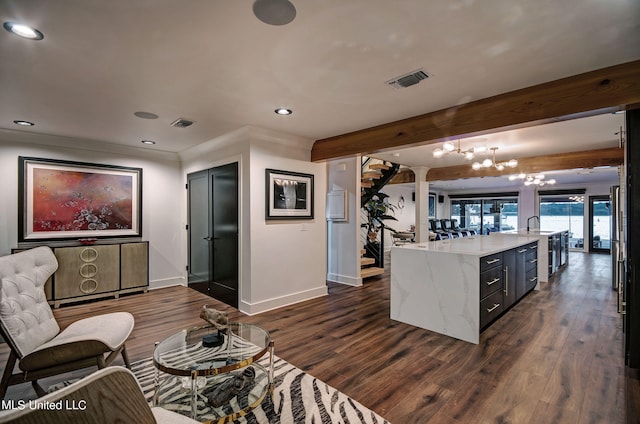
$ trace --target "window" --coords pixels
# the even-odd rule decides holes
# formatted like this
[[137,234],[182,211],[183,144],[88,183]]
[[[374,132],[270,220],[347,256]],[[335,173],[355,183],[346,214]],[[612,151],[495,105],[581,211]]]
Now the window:
[[570,238],[568,243],[570,248],[584,249],[584,196],[576,195],[577,196],[543,197],[540,198],[540,229],[546,231],[559,231],[568,230]]
[[485,234],[516,229],[518,221],[518,202],[516,198],[494,199],[496,198],[479,198],[475,199],[451,200],[451,218],[458,221],[460,227],[472,230],[476,230],[479,234]]

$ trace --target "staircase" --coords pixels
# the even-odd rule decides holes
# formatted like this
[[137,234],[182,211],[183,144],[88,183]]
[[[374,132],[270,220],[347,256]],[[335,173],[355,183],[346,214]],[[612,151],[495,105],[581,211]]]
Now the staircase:
[[[363,157],[361,177],[361,208],[363,208],[398,172],[400,165],[382,161],[377,159]],[[366,228],[362,228],[361,235],[361,242],[364,247],[361,251],[360,268],[360,277],[365,278],[372,277],[384,273],[384,227],[382,227],[375,242],[370,241],[368,237]],[[366,223],[367,219],[366,211],[361,209],[361,222]]]

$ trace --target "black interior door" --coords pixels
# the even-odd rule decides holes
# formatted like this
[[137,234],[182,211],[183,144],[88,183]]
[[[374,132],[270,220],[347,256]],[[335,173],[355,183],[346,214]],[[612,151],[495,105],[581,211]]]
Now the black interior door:
[[189,205],[189,286],[234,307],[238,307],[238,163],[229,164],[188,175]]

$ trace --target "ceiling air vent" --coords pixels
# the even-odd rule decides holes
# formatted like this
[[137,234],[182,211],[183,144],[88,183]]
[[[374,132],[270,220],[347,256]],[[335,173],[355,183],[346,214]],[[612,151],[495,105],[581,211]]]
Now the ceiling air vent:
[[429,75],[421,69],[420,69],[385,82],[390,86],[395,89],[406,88],[410,86],[414,85],[425,79],[429,78]]
[[194,122],[183,118],[179,118],[170,124],[173,126],[179,128],[185,128],[191,126]]

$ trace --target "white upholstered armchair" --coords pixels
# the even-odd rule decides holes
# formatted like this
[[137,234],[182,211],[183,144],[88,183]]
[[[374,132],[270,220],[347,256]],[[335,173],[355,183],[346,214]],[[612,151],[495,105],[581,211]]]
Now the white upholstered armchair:
[[[58,264],[55,256],[49,247],[38,247],[32,249],[0,258],[0,330],[11,351],[0,384],[0,399],[4,398],[9,385],[17,384],[30,381],[40,397],[46,393],[36,380],[90,366],[107,367],[120,353],[126,366],[130,367],[125,348],[125,343],[134,326],[133,316],[125,311],[91,317],[74,322],[61,332],[45,296],[44,285],[48,278],[56,271]],[[13,373],[17,361],[19,372]]]

